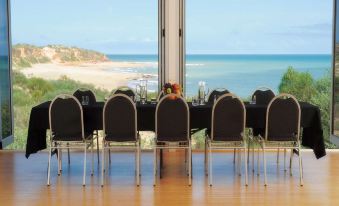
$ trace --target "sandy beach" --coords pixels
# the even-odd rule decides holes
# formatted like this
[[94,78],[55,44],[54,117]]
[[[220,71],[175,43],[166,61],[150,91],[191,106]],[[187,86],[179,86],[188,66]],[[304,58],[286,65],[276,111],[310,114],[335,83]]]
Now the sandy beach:
[[142,63],[118,62],[105,62],[103,63],[96,63],[74,64],[59,64],[55,63],[41,64],[35,64],[29,68],[20,69],[21,72],[28,77],[39,77],[45,79],[51,80],[55,80],[59,79],[64,76],[66,76],[69,78],[80,82],[92,84],[99,88],[110,90],[117,87],[127,85],[128,82],[132,80],[141,78],[144,76],[139,73],[116,71],[112,70],[112,68],[126,69],[131,68],[136,68],[146,66]]

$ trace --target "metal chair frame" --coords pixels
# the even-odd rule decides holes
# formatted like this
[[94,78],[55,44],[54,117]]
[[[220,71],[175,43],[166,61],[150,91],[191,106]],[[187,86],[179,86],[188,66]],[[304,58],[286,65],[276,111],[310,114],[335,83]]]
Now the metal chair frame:
[[[218,100],[214,103],[212,111],[211,130],[211,137],[208,137],[208,134],[205,140],[205,169],[206,173],[209,177],[209,185],[212,186],[212,150],[217,150],[234,149],[234,151],[237,149],[243,149],[245,158],[244,162],[245,166],[245,184],[247,187],[248,183],[248,173],[247,168],[248,170],[247,155],[247,144],[245,135],[246,119],[246,109],[244,104],[239,97],[231,93],[227,93],[229,94],[225,94],[218,98]],[[243,116],[244,114],[243,121],[244,119],[243,126],[243,131],[241,135],[244,139],[241,141],[215,141],[213,140],[214,134],[214,120],[215,108],[219,101],[223,99],[230,97],[238,99],[241,102],[243,110]],[[241,175],[241,153],[238,153],[238,159],[237,163],[236,168],[238,174]]]
[[[296,150],[298,151],[299,160],[300,186],[303,186],[303,178],[302,157],[301,153],[300,132],[300,127],[301,111],[300,106],[296,98],[292,95],[284,93],[281,94],[272,99],[267,108],[266,119],[265,138],[259,137],[258,141],[262,149],[263,154],[264,168],[264,185],[267,186],[266,164],[266,160],[265,151],[267,149],[278,149],[283,148],[285,152],[287,150],[285,149],[291,149],[290,164],[289,168],[291,176],[292,174],[292,163],[293,151]],[[274,102],[276,99],[280,99],[281,98],[291,98],[296,103],[298,110],[298,126],[297,133],[295,136],[295,141],[269,141],[268,138],[268,127],[269,123],[268,120],[271,106]],[[286,152],[285,153],[284,166],[285,172],[286,170]],[[258,154],[258,173],[260,172],[259,163],[259,151]]]
[[[109,150],[108,154],[109,156],[109,162],[110,160],[110,149],[119,149],[117,150],[125,149],[129,149],[135,150],[135,157],[136,181],[136,185],[139,186],[140,184],[140,178],[141,174],[140,171],[141,147],[140,136],[137,130],[137,111],[135,103],[133,102],[131,98],[124,94],[115,94],[109,98],[106,102],[103,109],[103,134],[104,134],[102,146],[102,153],[101,184],[102,188],[104,185],[104,174],[108,167],[106,150]],[[106,115],[105,113],[107,105],[112,99],[116,98],[118,97],[123,97],[127,99],[133,105],[135,118],[135,141],[128,141],[120,142],[116,141],[106,140],[106,124],[105,126],[106,119]]]
[[[154,176],[153,182],[153,186],[156,186],[156,182],[158,170],[158,166],[157,161],[158,163],[157,152],[158,150],[167,149],[183,149],[185,150],[185,164],[186,162],[186,158],[188,159],[188,177],[189,182],[188,185],[191,186],[192,182],[192,151],[190,135],[190,131],[189,127],[190,123],[189,116],[189,108],[184,98],[179,95],[175,94],[167,94],[167,95],[160,99],[159,103],[157,104],[156,111],[155,130],[154,148],[153,146],[154,152],[154,161],[153,166],[154,166],[153,170]],[[158,130],[158,110],[164,100],[168,98],[170,96],[175,96],[175,98],[181,99],[184,103],[186,108],[187,114],[187,140],[185,141],[159,141],[157,140]],[[188,154],[188,158],[186,156]],[[186,167],[187,169],[187,164]]]
[[[100,163],[99,146],[99,137],[98,130],[94,130],[93,133],[93,139],[94,139],[98,140],[96,141],[97,151],[97,159],[98,163]],[[93,91],[87,88],[81,87],[82,88],[78,88],[73,94],[74,97],[74,93],[77,91],[90,91],[93,95],[95,98],[96,100],[96,97]],[[68,148],[68,164],[70,164],[70,152]]]
[[[47,186],[51,185],[50,184],[50,171],[52,151],[54,149],[56,149],[58,153],[57,157],[58,161],[58,173],[59,177],[61,175],[62,167],[62,149],[84,149],[84,161],[83,166],[84,164],[83,173],[83,186],[87,185],[86,184],[86,168],[87,154],[87,150],[90,146],[91,147],[92,159],[92,163],[91,174],[93,177],[94,171],[94,166],[93,143],[93,139],[92,135],[88,136],[90,138],[86,138],[85,135],[84,130],[83,111],[82,107],[80,103],[74,96],[66,94],[61,94],[54,98],[51,103],[49,109],[49,117],[50,131],[51,129],[50,136],[50,143],[48,159],[47,183]],[[73,99],[78,105],[80,109],[81,120],[82,134],[82,141],[67,141],[53,140],[53,127],[51,113],[53,104],[58,98],[69,99]]]

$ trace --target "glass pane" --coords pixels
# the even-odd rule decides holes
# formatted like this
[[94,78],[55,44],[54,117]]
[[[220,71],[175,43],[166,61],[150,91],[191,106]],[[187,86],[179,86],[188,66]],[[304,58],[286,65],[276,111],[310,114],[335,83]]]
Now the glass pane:
[[250,101],[253,92],[260,87],[268,87],[278,94],[283,92],[293,94],[300,101],[305,101],[319,106],[321,112],[325,139],[329,139],[331,83],[332,20],[333,6],[331,1],[304,0],[296,1],[292,0],[278,1],[257,0],[254,4],[253,0],[232,1],[216,0],[211,1],[201,0],[186,0],[186,48],[187,52],[186,61],[186,93],[188,97],[198,96],[198,81],[204,81],[210,91],[216,88],[224,88],[239,96],[245,101]]
[[26,1],[18,0],[12,2],[13,69],[14,73],[14,95],[15,127],[16,139],[13,147],[20,149],[25,147],[29,114],[32,107],[44,101],[50,100],[60,93],[72,93],[79,88],[88,88],[94,92],[98,101],[104,101],[117,87],[128,86],[134,90],[141,79],[148,79],[148,97],[157,95],[158,83],[158,0],[99,0],[95,1],[69,0],[48,1],[44,0]]
[[1,0],[0,3],[0,91],[1,115],[2,139],[12,135],[12,123],[11,118],[12,120],[11,109],[11,89],[10,74],[9,55],[8,22],[7,4],[7,0]]

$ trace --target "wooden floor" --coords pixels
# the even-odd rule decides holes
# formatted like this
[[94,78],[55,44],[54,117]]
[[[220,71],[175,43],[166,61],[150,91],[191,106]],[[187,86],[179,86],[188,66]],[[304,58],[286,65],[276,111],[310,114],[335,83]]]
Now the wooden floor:
[[[278,167],[273,152],[268,154],[268,187],[263,186],[263,175],[259,176],[250,172],[248,187],[244,186],[244,178],[236,175],[234,171],[233,158],[233,153],[214,153],[214,187],[209,187],[204,172],[203,153],[197,151],[193,155],[193,180],[191,188],[187,184],[188,182],[183,161],[183,153],[173,151],[165,152],[164,156],[165,160],[162,179],[158,181],[158,185],[154,188],[152,184],[152,175],[153,161],[151,152],[142,152],[142,174],[140,187],[135,187],[134,170],[134,153],[113,153],[111,169],[106,179],[106,185],[101,189],[98,166],[96,165],[94,178],[90,176],[88,166],[87,186],[82,188],[82,153],[72,153],[71,166],[67,166],[65,158],[62,176],[58,177],[55,157],[53,157],[51,187],[46,187],[47,153],[43,152],[33,155],[27,160],[22,152],[6,151],[0,151],[0,205],[100,205],[222,205],[339,205],[339,151],[328,151],[328,155],[317,161],[311,151],[303,152],[304,174],[304,186],[300,188],[298,178],[298,164],[293,165],[293,177],[283,171],[283,160]],[[297,163],[296,156],[293,163]]]

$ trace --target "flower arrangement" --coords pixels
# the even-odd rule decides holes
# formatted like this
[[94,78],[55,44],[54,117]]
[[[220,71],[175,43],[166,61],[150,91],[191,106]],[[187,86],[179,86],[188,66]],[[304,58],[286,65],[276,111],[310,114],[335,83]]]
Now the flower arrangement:
[[166,83],[163,87],[163,91],[165,95],[168,94],[172,94],[170,93],[176,94],[180,96],[181,96],[182,89],[180,85],[176,83],[170,84],[172,83]]

